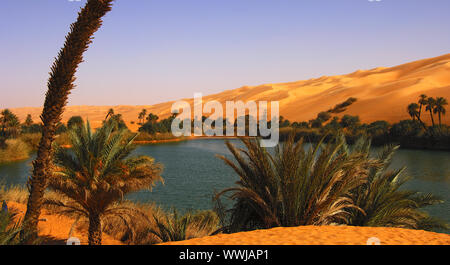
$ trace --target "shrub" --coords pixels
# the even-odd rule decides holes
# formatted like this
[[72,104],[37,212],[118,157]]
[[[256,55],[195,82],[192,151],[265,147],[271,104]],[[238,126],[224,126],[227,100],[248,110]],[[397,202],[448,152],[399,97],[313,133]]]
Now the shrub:
[[345,223],[352,209],[356,208],[350,196],[350,191],[363,183],[368,173],[368,165],[374,162],[357,152],[349,152],[343,136],[337,138],[335,142],[324,145],[320,142],[306,151],[302,141],[295,143],[293,132],[283,146],[277,146],[273,155],[267,150],[259,145],[259,142],[253,139],[241,139],[247,149],[238,149],[229,142],[225,143],[236,161],[236,163],[223,156],[219,156],[228,165],[233,168],[240,178],[236,187],[228,188],[217,194],[216,199],[225,194],[231,193],[230,198],[235,201],[230,211],[229,223],[225,230],[231,232],[281,226],[316,225],[325,225],[335,223]]
[[6,147],[5,149],[0,149],[0,163],[15,161],[27,159],[28,158],[31,151],[31,149],[26,143],[19,139],[9,139],[5,141]]
[[20,140],[21,140],[27,144],[32,150],[37,150],[39,143],[39,142],[41,138],[41,134],[39,133],[26,133],[28,134],[23,134],[20,136]]
[[161,216],[153,215],[155,226],[154,228],[149,228],[148,232],[158,237],[162,242],[186,240],[197,237],[208,236],[217,230],[219,222],[218,216],[213,211],[203,211],[193,212],[189,211],[183,215],[180,216],[174,208],[171,214],[165,214]]

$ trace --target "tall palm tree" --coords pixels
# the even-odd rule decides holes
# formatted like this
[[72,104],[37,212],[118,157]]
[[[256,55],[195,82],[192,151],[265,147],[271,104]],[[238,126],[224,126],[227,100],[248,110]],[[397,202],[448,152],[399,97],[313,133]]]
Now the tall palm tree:
[[[50,77],[47,84],[48,88],[46,95],[41,119],[43,124],[42,129],[42,135],[37,152],[37,156],[33,163],[33,170],[32,175],[28,181],[28,187],[30,192],[27,204],[27,210],[24,219],[25,230],[30,237],[30,242],[34,240],[37,236],[37,226],[42,205],[44,192],[47,185],[47,177],[51,175],[52,145],[54,141],[56,128],[63,112],[64,107],[67,103],[69,93],[74,87],[75,73],[79,65],[83,59],[83,53],[87,50],[89,45],[92,41],[92,35],[102,26],[102,18],[107,12],[111,10],[113,0],[88,0],[84,8],[82,8],[78,15],[77,21],[70,26],[70,31],[67,36],[64,44],[51,68]],[[21,236],[25,236],[24,232]]]
[[230,232],[280,226],[319,225],[325,225],[333,223],[345,223],[352,209],[358,210],[351,198],[350,191],[365,182],[369,166],[373,161],[363,156],[358,152],[347,152],[344,137],[338,137],[335,143],[324,145],[320,142],[306,150],[302,140],[294,144],[294,132],[284,144],[276,147],[274,155],[264,148],[255,139],[241,139],[246,149],[238,149],[229,142],[226,143],[236,162],[225,157],[220,156],[240,177],[236,187],[225,189],[216,195],[216,200],[226,193],[231,193],[230,197],[234,202],[234,206],[228,211],[231,215],[226,230]]
[[427,104],[427,96],[425,94],[421,94],[419,97],[419,102],[418,100],[419,106],[419,110],[418,117],[420,120],[421,115],[422,107],[423,106]]
[[437,97],[435,102],[435,106],[434,107],[433,112],[438,114],[439,122],[439,126],[441,126],[441,115],[445,115],[446,114],[446,110],[445,106],[449,104],[448,103],[446,99],[442,97]]
[[111,107],[108,111],[106,116],[104,120],[105,122],[108,118],[109,117],[110,117],[114,115],[114,111]]
[[429,97],[427,98],[426,107],[426,111],[428,111],[430,112],[431,122],[432,120],[432,125],[434,128],[435,124],[433,115],[433,111],[435,107],[436,101],[433,97]]
[[48,200],[46,204],[64,208],[64,213],[76,213],[89,219],[89,244],[101,244],[102,236],[102,218],[112,215],[125,215],[128,209],[115,205],[118,201],[122,200],[126,194],[147,188],[151,189],[156,181],[162,181],[160,174],[162,169],[160,164],[155,164],[154,159],[147,156],[129,156],[134,149],[133,142],[137,135],[129,137],[125,128],[114,131],[117,126],[116,122],[110,119],[93,134],[88,121],[83,127],[76,127],[70,131],[72,150],[56,147],[54,159],[55,170],[48,180],[50,189],[63,194],[69,198],[68,202]]
[[147,114],[147,110],[146,109],[142,109],[142,110],[139,114],[138,120],[139,119],[141,124],[144,124],[145,119]]
[[415,103],[412,103],[408,105],[407,109],[408,113],[411,117],[413,121],[417,118],[419,117],[419,113],[418,108],[419,110],[419,105]]

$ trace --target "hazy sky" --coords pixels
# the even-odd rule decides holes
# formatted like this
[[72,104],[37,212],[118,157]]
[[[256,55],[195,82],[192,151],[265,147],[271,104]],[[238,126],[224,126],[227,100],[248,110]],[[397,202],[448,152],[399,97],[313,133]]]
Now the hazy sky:
[[[103,27],[96,33],[94,42],[85,54],[85,62],[81,64],[77,75],[76,88],[69,97],[69,105],[135,105],[150,104],[193,96],[194,91],[209,94],[246,85],[294,81],[327,75],[344,74],[360,69],[368,69],[380,66],[391,66],[414,60],[450,53],[450,0],[383,0],[377,3],[366,0],[139,0],[116,0],[112,11],[105,17]],[[67,0],[1,0],[0,9],[0,108],[26,106],[39,106],[43,104],[49,68],[62,45],[70,24],[75,21],[79,8],[85,4],[85,0],[74,2]]]

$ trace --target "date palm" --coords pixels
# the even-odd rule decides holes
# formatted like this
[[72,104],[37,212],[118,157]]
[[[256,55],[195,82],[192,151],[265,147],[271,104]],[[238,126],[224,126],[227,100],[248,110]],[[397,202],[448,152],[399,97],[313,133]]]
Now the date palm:
[[434,109],[436,104],[436,100],[432,97],[428,97],[427,99],[426,106],[426,111],[429,111],[431,119],[432,125],[434,128],[435,124],[433,114]]
[[225,229],[230,232],[280,226],[323,225],[334,223],[345,223],[352,210],[360,210],[352,201],[350,192],[364,182],[368,173],[369,165],[374,162],[357,152],[349,152],[343,137],[338,137],[335,143],[331,143],[324,145],[320,142],[306,150],[303,141],[294,142],[294,134],[291,134],[288,141],[276,147],[273,155],[267,150],[259,145],[258,141],[251,139],[241,139],[246,149],[238,149],[229,142],[225,143],[236,161],[220,156],[239,176],[240,180],[236,182],[237,186],[223,190],[215,196],[220,206],[219,198],[225,194],[231,193],[230,197],[234,202],[233,207],[227,211],[231,215]]
[[439,126],[442,126],[441,119],[441,115],[445,115],[446,114],[446,110],[445,106],[449,104],[448,103],[446,99],[442,97],[437,97],[435,102],[435,106],[433,110],[433,112],[438,114],[439,124]]
[[411,117],[413,121],[417,118],[419,117],[419,113],[418,108],[419,110],[419,105],[415,103],[412,103],[408,105],[407,109],[408,113]]
[[147,116],[146,120],[147,118],[147,121],[153,124],[157,122],[156,121],[160,118],[158,116],[152,113],[151,113]]
[[111,107],[108,111],[106,116],[104,120],[105,121],[109,118],[107,117],[112,117],[114,115],[114,111]]
[[[48,88],[46,95],[41,119],[43,124],[42,129],[42,135],[37,152],[37,156],[33,163],[33,168],[32,175],[28,181],[28,187],[30,192],[27,205],[27,210],[24,219],[25,230],[29,236],[31,243],[37,236],[37,226],[43,201],[43,197],[47,184],[47,177],[51,175],[52,145],[54,141],[57,125],[60,120],[70,92],[74,87],[75,73],[79,65],[83,59],[83,53],[87,50],[89,45],[92,41],[92,35],[102,26],[102,18],[107,12],[111,10],[113,0],[88,0],[85,6],[81,10],[78,15],[77,21],[70,26],[70,31],[66,38],[63,48],[59,52],[57,57],[51,68],[50,77],[47,84]],[[25,233],[20,233],[23,238]]]
[[0,114],[0,137],[7,138],[12,138],[17,137],[20,131],[20,123],[18,117],[8,109],[4,109]]
[[418,100],[419,106],[419,110],[418,117],[420,120],[421,115],[422,107],[427,104],[427,96],[425,94],[421,94],[419,97],[419,102]]
[[86,217],[89,221],[89,244],[101,244],[102,236],[102,219],[112,215],[131,215],[131,209],[118,206],[117,202],[122,200],[126,194],[147,188],[151,189],[156,181],[162,181],[160,164],[155,164],[154,159],[147,156],[129,156],[134,149],[133,142],[136,136],[128,136],[126,128],[114,131],[117,126],[116,122],[110,119],[94,133],[90,129],[89,121],[84,127],[76,127],[70,131],[72,150],[56,147],[54,160],[55,170],[48,180],[49,188],[64,195],[68,198],[68,202],[47,200],[46,204],[64,208],[64,213],[73,213]]
[[393,227],[428,230],[437,229],[447,229],[447,225],[442,221],[428,215],[422,208],[426,206],[442,203],[441,199],[431,194],[425,194],[418,192],[401,189],[403,184],[407,182],[410,178],[404,175],[405,167],[394,170],[387,170],[391,163],[394,153],[398,146],[388,145],[383,148],[377,158],[380,163],[371,169],[366,183],[357,188],[353,193],[353,200],[357,206],[364,211],[355,211],[350,220],[350,224],[358,226],[370,226]]
[[139,114],[138,119],[139,119],[141,124],[144,124],[144,120],[145,120],[147,114],[147,110],[146,109],[142,109],[142,110]]

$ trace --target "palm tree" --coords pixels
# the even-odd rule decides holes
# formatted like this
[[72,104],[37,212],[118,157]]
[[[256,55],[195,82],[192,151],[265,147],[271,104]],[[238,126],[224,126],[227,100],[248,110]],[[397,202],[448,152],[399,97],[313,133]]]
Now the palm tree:
[[[71,25],[69,34],[67,36],[64,44],[51,68],[50,77],[47,84],[48,88],[41,118],[43,124],[42,129],[42,135],[37,152],[37,156],[33,163],[33,171],[31,176],[28,181],[28,187],[30,192],[27,204],[27,210],[24,219],[25,230],[30,231],[30,243],[37,237],[37,226],[47,182],[47,177],[51,175],[50,171],[52,152],[52,145],[54,141],[57,124],[60,120],[70,92],[74,87],[75,73],[79,65],[83,59],[83,53],[87,50],[89,45],[92,41],[92,35],[102,26],[102,18],[107,12],[111,10],[113,0],[88,0],[84,8],[82,8],[78,15],[77,21]],[[20,236],[25,237],[24,232]]]
[[110,108],[107,113],[106,117],[105,117],[104,121],[106,121],[108,118],[109,117],[114,115],[114,110],[111,108]]
[[442,126],[441,121],[441,115],[445,115],[446,114],[446,110],[445,106],[449,104],[448,103],[446,99],[442,97],[437,97],[435,102],[435,106],[433,110],[433,112],[438,114],[439,122],[439,126]]
[[139,114],[138,119],[139,119],[141,124],[144,124],[144,120],[145,120],[147,114],[147,110],[146,109],[142,109],[142,110]]
[[156,115],[152,113],[150,113],[147,118],[147,121],[153,124],[160,118]]
[[234,206],[228,211],[230,215],[227,227],[223,230],[230,232],[280,226],[319,225],[325,225],[335,223],[345,223],[352,209],[358,210],[351,199],[350,191],[365,182],[369,166],[373,162],[357,152],[347,152],[344,137],[338,137],[335,143],[324,145],[320,142],[306,151],[302,140],[294,144],[294,132],[282,147],[277,146],[273,156],[254,139],[241,139],[246,149],[238,149],[229,142],[225,143],[236,161],[232,161],[224,156],[220,156],[240,177],[236,187],[226,189],[217,194],[215,198],[217,200],[226,193],[231,193],[230,197],[234,202]]
[[408,113],[411,117],[413,121],[417,118],[419,117],[419,113],[418,108],[419,110],[419,105],[415,103],[412,103],[408,105],[407,109]]
[[430,115],[432,123],[432,127],[434,127],[435,124],[433,116],[433,111],[435,107],[436,101],[433,97],[429,97],[428,99],[427,97],[426,107],[426,111],[429,111],[430,113]]
[[32,119],[31,114],[27,114],[26,121],[25,119],[24,125],[28,127],[32,125],[34,124],[32,123],[34,123]]
[[77,127],[79,127],[83,125],[84,123],[84,121],[82,117],[80,116],[73,116],[68,120],[67,125],[67,127],[70,129],[76,126]]
[[117,202],[123,199],[126,194],[146,188],[151,189],[156,181],[163,181],[160,175],[162,169],[160,164],[155,164],[154,159],[147,156],[141,156],[129,157],[134,148],[133,141],[137,135],[129,137],[126,129],[120,129],[114,132],[112,131],[118,126],[114,120],[109,120],[93,134],[88,121],[83,127],[76,127],[70,131],[72,150],[56,147],[54,159],[55,168],[54,173],[48,178],[49,188],[64,195],[69,198],[68,202],[49,200],[45,203],[47,204],[63,208],[65,213],[74,213],[89,219],[89,244],[101,244],[102,236],[102,219],[112,215],[125,215],[130,209],[118,206]]
[[421,94],[419,97],[419,102],[418,100],[419,106],[419,110],[418,117],[420,120],[422,107],[423,106],[427,104],[427,96],[425,94]]
[[19,120],[16,115],[9,110],[10,109],[4,109],[0,114],[0,126],[1,128],[0,133],[0,137],[4,138],[4,139],[17,137],[20,131],[20,124]]
[[[394,153],[398,146],[388,145],[383,148],[376,159],[381,162],[371,170],[366,183],[357,188],[353,193],[353,202],[364,211],[354,211],[350,221],[351,225],[362,226],[368,226],[397,227],[413,229],[431,230],[436,228],[443,229],[447,229],[447,225],[443,222],[435,218],[431,217],[420,208],[444,202],[432,194],[423,194],[418,192],[401,189],[402,185],[410,179],[404,175],[405,168],[390,171],[386,171],[391,164]],[[358,148],[368,155],[369,145],[363,148]]]

